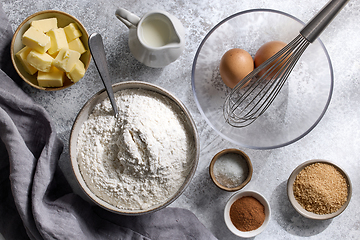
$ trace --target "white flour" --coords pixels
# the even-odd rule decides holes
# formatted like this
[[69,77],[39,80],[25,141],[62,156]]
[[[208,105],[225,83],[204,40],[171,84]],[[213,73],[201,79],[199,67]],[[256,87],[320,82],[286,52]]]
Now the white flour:
[[194,155],[194,139],[189,133],[188,126],[183,123],[184,117],[177,106],[159,94],[150,91],[135,89],[128,89],[114,93],[119,111],[119,115],[117,119],[113,115],[112,109],[108,99],[97,105],[89,117],[84,123],[78,137],[77,147],[79,168],[84,180],[93,193],[110,204],[122,209],[146,209],[154,205],[164,202],[175,193],[182,185],[190,169]]

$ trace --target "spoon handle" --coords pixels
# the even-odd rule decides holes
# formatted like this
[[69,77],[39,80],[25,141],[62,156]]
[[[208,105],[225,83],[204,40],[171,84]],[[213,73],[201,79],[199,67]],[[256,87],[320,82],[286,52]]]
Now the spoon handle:
[[107,65],[105,52],[103,43],[101,35],[97,33],[94,33],[90,35],[88,42],[89,47],[90,51],[95,63],[108,95],[113,109],[115,117],[118,115],[118,111],[115,100],[111,83],[110,78],[110,77]]

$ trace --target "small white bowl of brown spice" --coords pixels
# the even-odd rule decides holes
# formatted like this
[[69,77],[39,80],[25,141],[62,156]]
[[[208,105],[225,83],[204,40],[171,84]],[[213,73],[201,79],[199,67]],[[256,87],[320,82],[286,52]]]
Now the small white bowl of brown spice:
[[307,218],[318,220],[323,220],[330,219],[337,216],[345,210],[350,201],[352,193],[352,188],[350,178],[342,168],[331,162],[326,160],[314,159],[303,163],[293,170],[288,180],[287,187],[288,197],[292,205],[298,213]]
[[271,213],[270,206],[268,202],[264,196],[259,193],[255,191],[249,190],[244,191],[240,191],[231,196],[226,205],[224,211],[224,216],[225,222],[229,230],[234,234],[240,237],[245,238],[250,238],[255,236],[259,234],[264,231],[267,226],[269,222]]

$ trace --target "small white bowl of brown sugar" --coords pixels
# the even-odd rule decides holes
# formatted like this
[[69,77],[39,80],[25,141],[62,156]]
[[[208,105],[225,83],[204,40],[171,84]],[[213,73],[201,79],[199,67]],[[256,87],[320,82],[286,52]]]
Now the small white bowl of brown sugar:
[[307,218],[318,220],[326,220],[337,216],[345,210],[350,201],[352,193],[352,188],[350,179],[344,170],[337,165],[327,160],[314,159],[303,163],[293,170],[288,180],[287,187],[288,197],[292,205],[298,213]]

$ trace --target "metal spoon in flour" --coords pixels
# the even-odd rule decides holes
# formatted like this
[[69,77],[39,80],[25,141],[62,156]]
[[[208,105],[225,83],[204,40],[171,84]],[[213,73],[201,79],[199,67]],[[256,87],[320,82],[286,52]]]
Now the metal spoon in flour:
[[110,100],[112,107],[113,108],[115,117],[117,117],[118,113],[118,108],[117,108],[111,83],[110,78],[110,77],[107,65],[105,52],[103,43],[101,35],[97,33],[94,33],[90,35],[88,42],[89,48],[92,56],[94,60],[96,66],[104,85]]

